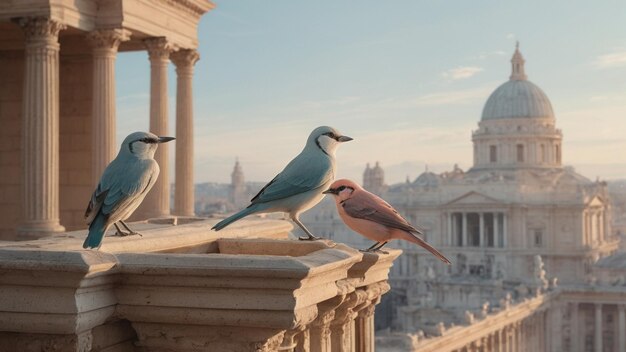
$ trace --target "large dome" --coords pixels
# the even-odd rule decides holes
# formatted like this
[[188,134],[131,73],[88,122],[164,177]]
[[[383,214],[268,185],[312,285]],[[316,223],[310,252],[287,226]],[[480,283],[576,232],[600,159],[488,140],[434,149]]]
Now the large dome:
[[551,104],[545,93],[537,86],[531,82],[526,80],[510,80],[497,88],[489,97],[484,107],[482,115],[482,120],[486,120],[512,118],[554,118],[554,116]]
[[512,68],[512,73],[509,81],[498,87],[489,97],[484,107],[482,115],[482,120],[488,120],[514,118],[555,118],[550,101],[544,92],[537,86],[528,80],[524,70],[524,65],[525,61],[520,52],[517,46],[515,52],[511,60]]

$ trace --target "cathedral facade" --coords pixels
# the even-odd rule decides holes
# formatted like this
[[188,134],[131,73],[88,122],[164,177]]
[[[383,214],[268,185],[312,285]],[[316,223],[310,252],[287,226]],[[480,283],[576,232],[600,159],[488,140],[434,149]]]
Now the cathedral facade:
[[[384,182],[384,171],[380,165],[365,170],[363,183],[366,188],[382,196],[410,222],[422,228],[427,241],[439,249],[454,263],[446,266],[420,248],[407,243],[391,243],[405,252],[394,265],[391,276],[392,293],[382,305],[379,326],[407,332],[428,331],[438,324],[450,325],[465,321],[466,312],[481,309],[485,304],[495,306],[508,295],[521,299],[536,287],[558,282],[562,287],[588,284],[593,279],[593,266],[600,259],[617,252],[620,240],[611,229],[611,207],[606,183],[589,179],[577,173],[573,167],[563,165],[562,131],[557,128],[557,121],[548,96],[526,77],[524,58],[517,47],[511,60],[511,74],[508,81],[499,86],[487,99],[477,129],[472,132],[473,152],[473,166],[465,171],[456,166],[450,171],[437,174],[426,170],[414,180],[388,186]],[[303,216],[319,235],[330,235],[334,240],[365,248],[370,245],[359,236],[338,226],[333,204],[326,201]]]

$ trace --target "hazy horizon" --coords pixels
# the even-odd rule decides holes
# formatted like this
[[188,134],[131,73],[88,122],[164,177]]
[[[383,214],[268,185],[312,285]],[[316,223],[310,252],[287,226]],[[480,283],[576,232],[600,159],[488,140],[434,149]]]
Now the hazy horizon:
[[[626,123],[626,29],[621,18],[626,3],[581,3],[574,7],[565,1],[520,3],[403,1],[388,3],[365,1],[358,6],[348,2],[248,2],[235,0],[215,2],[217,8],[202,18],[199,34],[201,60],[197,63],[194,81],[195,121],[195,182],[229,182],[235,159],[239,157],[247,181],[268,182],[301,150],[310,131],[320,125],[331,125],[355,139],[337,150],[338,176],[361,181],[366,162],[380,162],[386,173],[386,183],[392,184],[417,177],[427,167],[436,173],[452,169],[454,163],[467,170],[472,164],[471,130],[476,129],[485,102],[491,92],[508,79],[516,39],[526,60],[528,79],[543,89],[552,102],[559,128],[563,130],[563,161],[588,178],[617,179],[626,176],[626,140],[622,136]],[[130,132],[149,128],[149,65],[146,52],[120,53],[117,61],[118,143]],[[169,86],[170,134],[174,134],[176,77],[170,64]]]

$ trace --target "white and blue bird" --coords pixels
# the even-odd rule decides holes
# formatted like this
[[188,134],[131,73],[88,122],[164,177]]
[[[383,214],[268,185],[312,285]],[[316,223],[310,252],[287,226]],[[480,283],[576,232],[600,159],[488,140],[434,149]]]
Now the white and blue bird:
[[318,239],[299,221],[299,215],[319,203],[324,196],[322,192],[327,190],[335,176],[335,153],[339,144],[352,140],[352,137],[345,136],[335,129],[327,126],[322,126],[313,130],[309,136],[305,146],[301,153],[292,160],[275,178],[262,188],[260,192],[252,199],[248,207],[216,224],[212,229],[218,231],[232,223],[246,216],[257,213],[283,212],[288,213],[291,220],[299,226],[309,237],[299,238],[303,240],[313,240]]
[[[168,142],[175,139],[174,137],[160,137],[148,132],[134,132],[125,138],[117,156],[105,169],[98,185],[92,196],[85,213],[86,222],[89,226],[89,232],[82,248],[99,248],[106,232],[112,224],[117,228],[117,234],[123,236],[139,234],[129,228],[125,222],[139,206],[158,178],[160,170],[158,164],[154,159],[158,144]],[[123,232],[118,225],[118,221],[129,232]]]

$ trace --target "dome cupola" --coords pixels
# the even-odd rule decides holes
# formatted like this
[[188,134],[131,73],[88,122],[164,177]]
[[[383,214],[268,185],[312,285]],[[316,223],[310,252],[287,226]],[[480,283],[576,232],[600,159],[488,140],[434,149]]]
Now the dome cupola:
[[553,119],[554,115],[551,104],[546,94],[535,84],[527,80],[524,67],[525,61],[519,49],[519,42],[511,60],[511,72],[510,79],[495,90],[488,99],[484,107],[482,115],[482,120],[488,120],[514,118],[548,118]]

